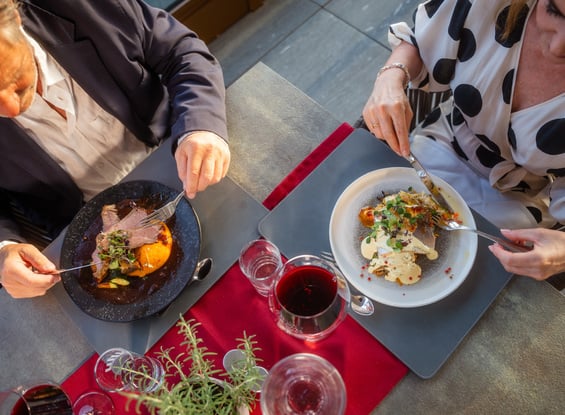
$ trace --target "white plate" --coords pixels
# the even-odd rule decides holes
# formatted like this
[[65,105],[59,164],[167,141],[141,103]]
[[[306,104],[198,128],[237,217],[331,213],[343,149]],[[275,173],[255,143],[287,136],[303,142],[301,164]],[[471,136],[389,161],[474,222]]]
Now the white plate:
[[[413,168],[393,167],[370,172],[357,179],[347,187],[338,199],[331,215],[329,233],[331,248],[338,265],[350,283],[362,293],[376,301],[386,305],[406,308],[424,306],[441,300],[457,289],[465,279],[473,266],[478,244],[476,233],[464,231],[440,231],[436,242],[439,258],[433,261],[427,259],[420,254],[417,261],[422,269],[422,280],[412,285],[400,285],[372,275],[366,271],[367,260],[360,254],[360,242],[369,231],[361,225],[358,218],[359,211],[363,206],[372,205],[384,195],[412,188],[416,191],[427,191]],[[474,219],[470,210],[459,194],[448,184],[440,178],[433,176],[434,181],[442,191],[442,193],[458,214],[463,224],[475,228]]]

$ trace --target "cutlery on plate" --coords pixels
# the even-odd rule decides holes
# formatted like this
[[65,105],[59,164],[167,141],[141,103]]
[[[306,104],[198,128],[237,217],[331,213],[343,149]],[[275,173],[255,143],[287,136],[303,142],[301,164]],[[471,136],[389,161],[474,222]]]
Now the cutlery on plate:
[[[363,295],[359,294],[352,294],[355,290],[350,284],[351,309],[356,313],[360,315],[367,316],[371,316],[374,312],[374,306],[371,300],[367,297]],[[333,255],[331,252],[321,251],[320,253],[320,257],[326,260],[331,262],[337,266],[337,264]]]
[[454,211],[449,204],[433,181],[430,175],[414,155],[411,152],[406,158],[410,163],[417,173],[419,178],[431,194],[433,199],[435,200],[437,204],[449,212],[454,214]]
[[60,274],[66,272],[80,269],[90,267],[94,265],[98,265],[102,264],[102,260],[98,262],[93,262],[86,264],[78,266],[61,269],[57,269],[53,271],[45,273],[42,273],[47,275],[56,274]]
[[[435,222],[436,226],[448,231],[463,230],[473,232],[482,237],[498,243],[505,248],[513,252],[526,252],[532,249],[532,246],[518,244],[506,239],[492,235],[474,228],[463,225],[452,219],[450,220],[443,220],[437,219]],[[416,171],[420,179],[431,194],[432,197],[439,206],[451,213],[455,213],[451,206],[443,196],[438,188],[433,181],[430,175],[414,155],[410,153],[407,159]]]
[[438,221],[433,222],[440,228],[448,231],[455,231],[460,230],[465,231],[469,231],[473,232],[482,237],[492,241],[498,243],[502,246],[508,250],[512,252],[525,252],[530,251],[533,247],[526,245],[522,245],[518,244],[506,239],[492,235],[474,228],[463,225],[459,223],[454,220],[444,221]]
[[173,201],[169,202],[163,206],[149,214],[138,223],[138,228],[143,228],[151,226],[167,220],[172,217],[175,212],[177,207],[184,195],[184,190],[177,195]]

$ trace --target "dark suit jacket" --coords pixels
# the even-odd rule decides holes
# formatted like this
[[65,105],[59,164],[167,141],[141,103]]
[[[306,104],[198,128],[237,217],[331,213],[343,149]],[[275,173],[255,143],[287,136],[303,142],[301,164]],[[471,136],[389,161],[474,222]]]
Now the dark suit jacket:
[[[141,0],[20,0],[20,13],[25,30],[47,50],[100,106],[120,120],[140,140],[152,146],[169,137],[176,139],[191,131],[200,130],[211,131],[227,139],[223,77],[219,64],[196,35],[164,11],[150,7]],[[72,180],[13,120],[0,118],[0,240],[9,239],[21,240],[8,212],[7,205],[9,199],[15,200],[33,220],[48,227],[54,236],[67,225],[83,203],[82,194]]]

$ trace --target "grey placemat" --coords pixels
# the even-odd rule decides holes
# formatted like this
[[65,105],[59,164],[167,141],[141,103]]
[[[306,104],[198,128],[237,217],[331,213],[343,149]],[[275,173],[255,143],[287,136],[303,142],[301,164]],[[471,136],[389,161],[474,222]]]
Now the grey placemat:
[[[191,203],[200,221],[202,233],[201,258],[211,257],[214,262],[210,273],[205,280],[193,283],[186,288],[161,315],[125,323],[115,323],[98,320],[88,315],[75,305],[60,283],[52,289],[63,308],[85,336],[96,351],[100,353],[111,347],[123,347],[144,354],[178,319],[180,314],[188,310],[237,260],[241,247],[258,236],[257,224],[268,210],[227,177],[219,183],[198,194]],[[180,190],[182,186],[177,176],[176,169],[169,144],[160,148],[123,180],[123,181],[144,179],[157,181]],[[64,236],[64,232],[44,252],[58,265],[61,246]]]
[[[488,242],[479,237],[478,253],[473,268],[464,283],[453,293],[442,301],[427,306],[415,308],[397,308],[375,303],[376,309],[372,316],[364,317],[351,313],[356,320],[415,373],[422,378],[430,378],[436,373],[479,319],[511,277],[488,250]],[[367,172],[381,168],[410,165],[365,130],[356,130],[274,209],[263,218],[259,225],[260,233],[275,243],[286,257],[307,253],[318,254],[321,250],[330,251],[329,230],[330,216],[336,201],[346,187],[353,181]],[[479,228],[496,234],[496,228],[476,213],[475,220]]]

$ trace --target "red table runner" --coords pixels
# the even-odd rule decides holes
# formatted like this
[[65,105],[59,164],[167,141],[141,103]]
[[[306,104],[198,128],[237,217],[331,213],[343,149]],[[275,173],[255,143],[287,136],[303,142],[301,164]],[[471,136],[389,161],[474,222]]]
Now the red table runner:
[[[343,377],[347,390],[347,414],[369,414],[409,370],[350,316],[328,338],[316,343],[308,343],[287,335],[277,328],[268,308],[267,300],[257,294],[235,263],[226,273],[198,302],[185,313],[185,319],[195,319],[202,324],[197,330],[208,350],[217,353],[216,367],[221,368],[223,354],[237,345],[237,338],[241,338],[244,331],[249,335],[254,335],[260,349],[256,356],[262,360],[261,365],[269,369],[279,360],[293,353],[309,352],[324,357],[334,365]],[[345,122],[329,136],[288,175],[262,203],[271,210],[352,132],[353,128]],[[98,389],[93,376],[93,368],[98,355],[94,354],[64,382],[63,386],[73,401],[85,391]],[[151,355],[160,349],[179,345],[181,338],[175,325],[146,354]],[[126,413],[126,399],[116,394],[111,394],[118,415]],[[258,404],[252,414],[261,414]],[[134,413],[131,404],[128,412]]]

